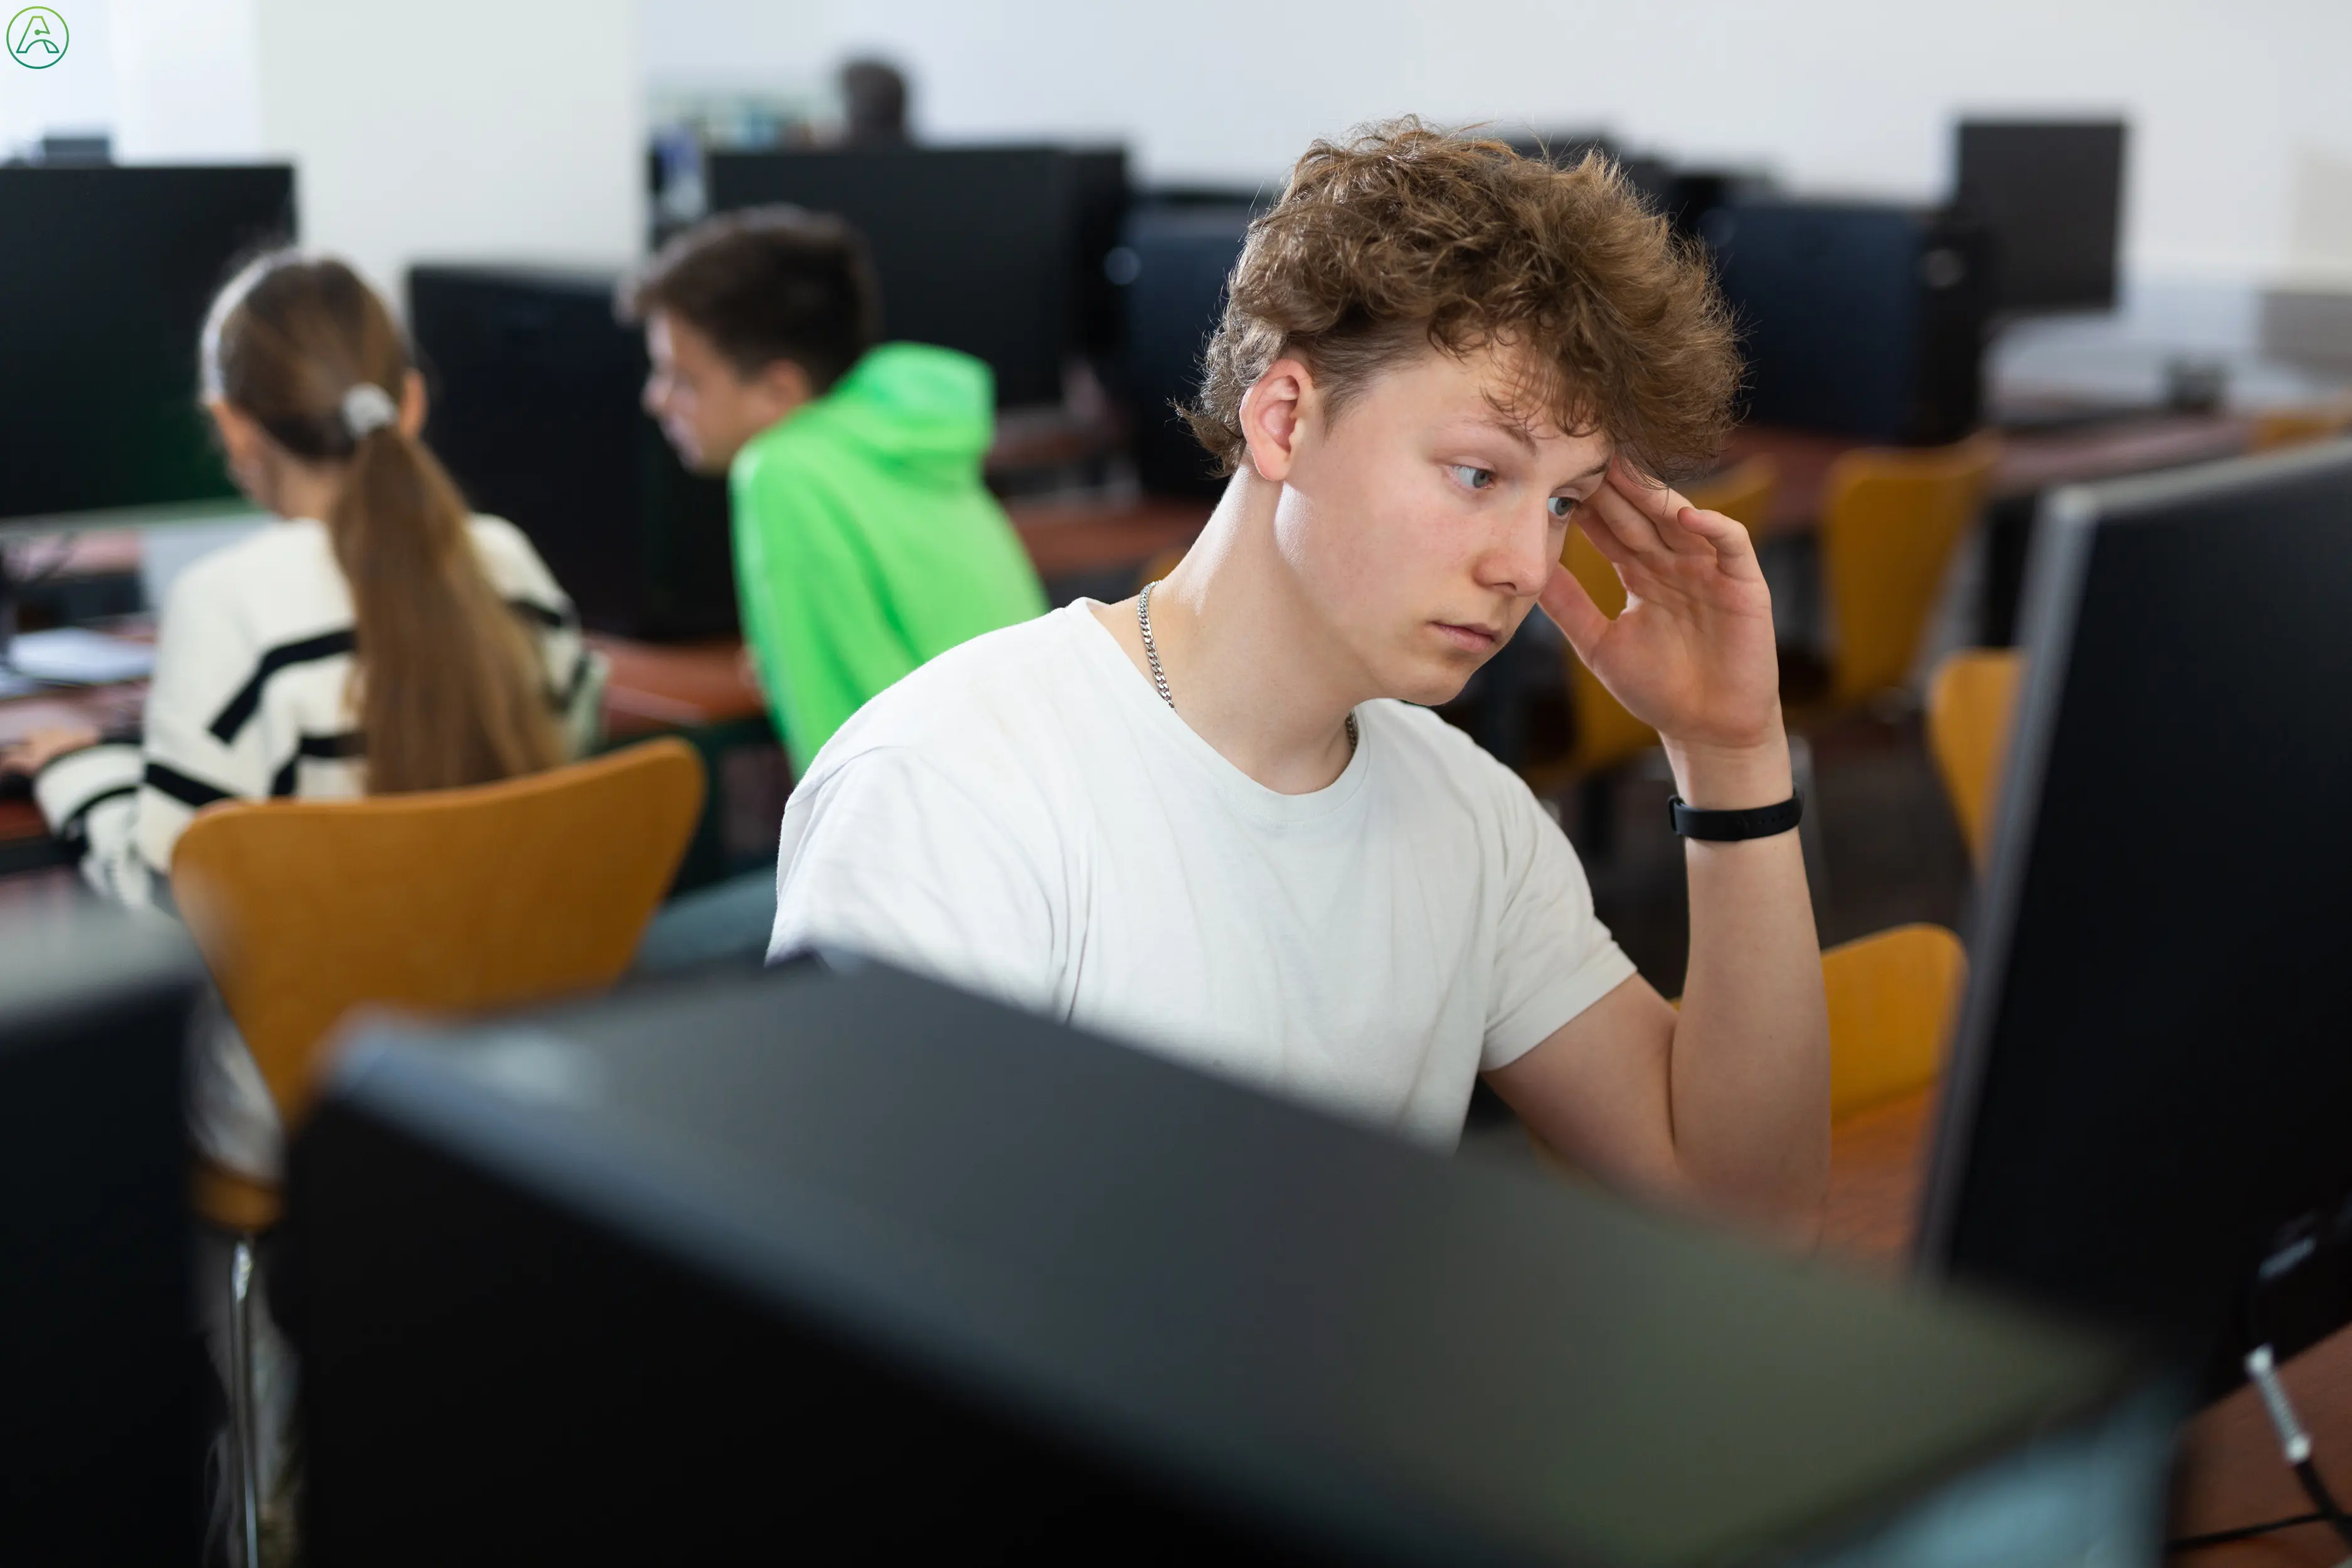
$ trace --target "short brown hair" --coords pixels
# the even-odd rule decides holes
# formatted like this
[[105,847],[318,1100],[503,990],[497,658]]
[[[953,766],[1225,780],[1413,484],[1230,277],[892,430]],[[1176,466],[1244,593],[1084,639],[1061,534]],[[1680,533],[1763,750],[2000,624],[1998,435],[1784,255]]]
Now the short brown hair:
[[1297,163],[1279,203],[1254,221],[1230,285],[1223,318],[1206,351],[1202,393],[1185,417],[1226,474],[1246,458],[1239,409],[1245,393],[1277,358],[1296,353],[1321,378],[1335,411],[1381,370],[1429,345],[1460,355],[1489,345],[1522,351],[1525,378],[1514,412],[1543,413],[1566,432],[1604,431],[1634,466],[1655,477],[1688,472],[1712,459],[1729,424],[1740,374],[1733,324],[1702,252],[1676,237],[1606,158],[1591,153],[1571,169],[1517,155],[1505,143],[1451,136],[1409,120],[1361,129],[1342,142],[1318,141]]
[[849,224],[838,217],[779,204],[721,214],[696,225],[667,243],[638,275],[624,282],[616,303],[625,321],[640,321],[656,310],[670,310],[709,337],[740,374],[749,378],[777,360],[790,360],[806,372],[815,391],[824,393],[873,345],[878,336],[880,303],[865,241]]

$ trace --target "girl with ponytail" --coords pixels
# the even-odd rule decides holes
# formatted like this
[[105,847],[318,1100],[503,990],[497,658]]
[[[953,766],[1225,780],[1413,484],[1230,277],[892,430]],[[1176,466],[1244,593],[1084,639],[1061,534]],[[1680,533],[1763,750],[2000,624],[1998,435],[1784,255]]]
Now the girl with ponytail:
[[[35,793],[54,831],[80,848],[85,876],[101,890],[132,905],[163,900],[176,838],[197,809],[222,799],[386,794],[482,784],[550,767],[592,742],[602,680],[568,602],[520,531],[500,520],[470,515],[450,479],[418,438],[425,414],[423,383],[385,304],[341,261],[278,251],[247,265],[216,298],[200,341],[202,392],[233,478],[248,497],[279,521],[192,564],[172,585],[161,616],[153,679],[139,744],[98,744],[96,735],[48,733],[0,762],[35,773]],[[211,1157],[261,1178],[278,1175],[278,1130],[252,1061],[224,1019],[194,1062],[195,1139]]]

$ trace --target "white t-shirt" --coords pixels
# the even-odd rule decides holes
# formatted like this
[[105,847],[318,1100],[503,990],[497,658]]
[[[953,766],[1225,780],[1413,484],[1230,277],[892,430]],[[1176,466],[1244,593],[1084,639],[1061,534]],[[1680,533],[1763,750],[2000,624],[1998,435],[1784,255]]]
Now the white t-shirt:
[[1434,1146],[1455,1144],[1476,1073],[1513,1061],[1635,973],[1596,917],[1575,853],[1519,779],[1431,712],[1386,700],[1359,709],[1359,749],[1337,782],[1311,795],[1286,795],[1259,785],[1222,757],[1170,709],[1083,602],[941,655],[866,704],[822,750],[791,799],[782,824],[772,960],[815,945],[858,951]]

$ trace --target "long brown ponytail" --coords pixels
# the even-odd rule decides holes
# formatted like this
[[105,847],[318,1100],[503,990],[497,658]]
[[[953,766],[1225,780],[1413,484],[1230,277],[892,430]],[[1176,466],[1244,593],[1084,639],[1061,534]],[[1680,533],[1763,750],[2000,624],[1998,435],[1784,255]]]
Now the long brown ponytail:
[[279,251],[247,266],[216,300],[204,332],[203,366],[205,391],[251,416],[289,454],[306,462],[343,464],[344,476],[326,526],[355,605],[359,710],[369,793],[384,794],[486,783],[548,767],[562,760],[562,747],[531,637],[494,590],[473,547],[467,505],[435,457],[391,419],[351,421],[346,399],[362,410],[383,403],[354,388],[375,387],[396,405],[411,367],[403,336],[381,299],[343,262]]

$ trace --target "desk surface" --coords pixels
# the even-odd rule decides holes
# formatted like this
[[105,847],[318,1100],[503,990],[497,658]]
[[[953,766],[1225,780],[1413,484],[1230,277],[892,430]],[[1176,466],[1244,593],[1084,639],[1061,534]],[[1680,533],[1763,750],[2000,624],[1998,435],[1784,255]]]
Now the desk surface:
[[[1933,1092],[1906,1098],[1852,1118],[1835,1131],[1823,1248],[1889,1271],[1901,1269],[1911,1241],[1933,1121]],[[2242,1386],[2191,1420],[2183,1435],[2176,1479],[2173,1535],[2201,1534],[2309,1511],[2310,1504],[2284,1462],[2255,1390]],[[2339,1497],[2352,1489],[2352,1329],[2347,1329],[2289,1362],[2281,1373],[2313,1437],[2319,1463]],[[2252,1541],[2205,1550],[2180,1560],[2195,1568],[2331,1568],[2345,1559],[2345,1545],[2326,1526],[2305,1526]]]
[[[2235,456],[2245,450],[2252,422],[2245,416],[2219,415],[2154,415],[2066,430],[2006,435],[1990,485],[1991,500],[2026,496],[2060,484],[2087,482]],[[1734,431],[1725,449],[1727,462],[1761,455],[1772,456],[1780,472],[1769,531],[1777,532],[1810,529],[1819,517],[1830,467],[1841,454],[1868,445],[1847,437],[1766,426],[1746,426]]]

